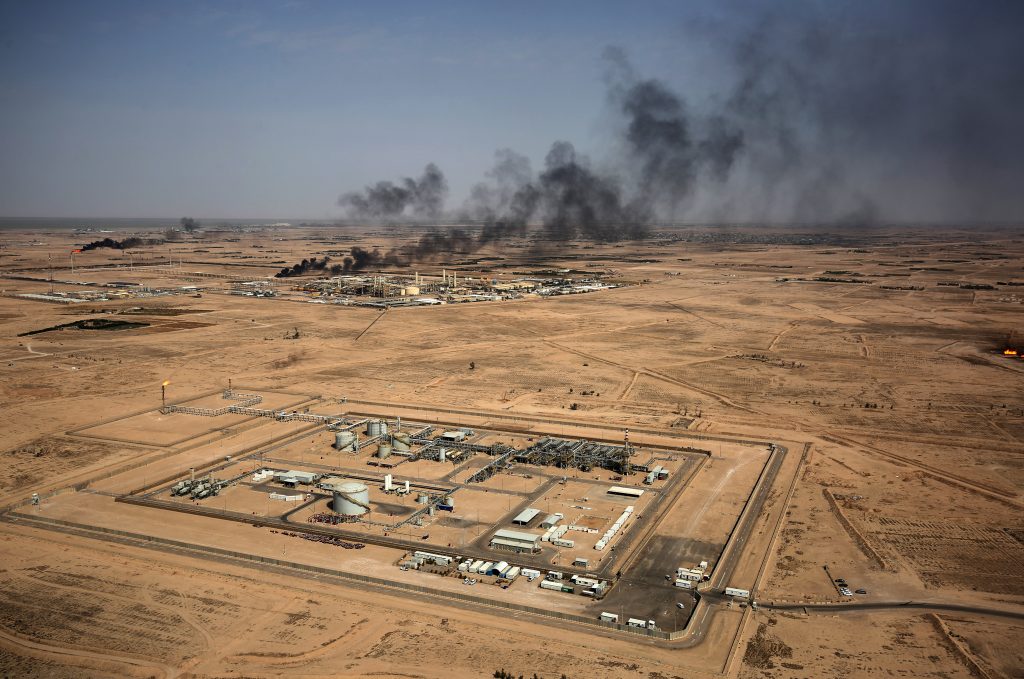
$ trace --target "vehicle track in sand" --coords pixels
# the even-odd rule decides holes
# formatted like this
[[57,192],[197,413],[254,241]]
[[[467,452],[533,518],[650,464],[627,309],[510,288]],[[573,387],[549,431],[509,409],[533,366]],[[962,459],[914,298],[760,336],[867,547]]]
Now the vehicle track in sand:
[[16,653],[64,664],[70,664],[81,667],[94,667],[94,663],[108,664],[112,663],[149,670],[166,679],[170,679],[179,676],[179,670],[167,664],[114,654],[54,645],[23,638],[3,628],[0,628],[0,647],[6,647]]

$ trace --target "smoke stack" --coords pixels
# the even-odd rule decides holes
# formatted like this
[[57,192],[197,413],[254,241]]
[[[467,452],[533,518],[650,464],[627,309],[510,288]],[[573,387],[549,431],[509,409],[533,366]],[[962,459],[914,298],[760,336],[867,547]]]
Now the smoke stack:
[[392,474],[387,474],[384,479],[384,488],[385,492],[392,492]]
[[407,479],[404,483],[405,494],[410,492],[410,483]]

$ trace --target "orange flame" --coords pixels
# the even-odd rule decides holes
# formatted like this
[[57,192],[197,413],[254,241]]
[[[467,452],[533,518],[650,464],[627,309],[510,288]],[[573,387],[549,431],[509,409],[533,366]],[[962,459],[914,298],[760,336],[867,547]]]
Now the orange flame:
[[1019,352],[1015,349],[1011,348],[1006,348],[1008,349],[1004,349],[1003,354],[1005,356],[1017,356]]
[[163,387],[169,386],[170,382],[169,380],[165,380],[162,384]]

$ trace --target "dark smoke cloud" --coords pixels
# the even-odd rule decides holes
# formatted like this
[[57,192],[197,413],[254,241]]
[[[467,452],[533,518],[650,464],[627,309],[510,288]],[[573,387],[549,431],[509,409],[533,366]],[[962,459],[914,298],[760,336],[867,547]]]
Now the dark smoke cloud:
[[790,221],[865,225],[881,220],[962,220],[1019,219],[1024,212],[1024,195],[1017,188],[1024,177],[1024,130],[1016,113],[1024,102],[1024,4],[999,0],[983,3],[911,0],[895,3],[872,0],[822,3],[794,0],[781,6],[737,0],[717,5],[714,12],[685,24],[685,45],[705,45],[714,60],[730,66],[708,112],[742,134],[743,145],[725,184],[698,180],[696,205],[686,216],[737,221]]
[[544,234],[547,241],[568,241],[580,236],[593,241],[617,241],[626,238],[642,238],[645,234],[645,221],[651,217],[645,203],[635,201],[627,206],[623,204],[622,191],[618,183],[594,172],[585,158],[578,156],[572,144],[563,141],[554,143],[546,158],[546,168],[539,178],[541,203],[544,214]]
[[367,187],[361,192],[352,192],[344,194],[338,200],[339,205],[346,208],[350,217],[357,218],[386,219],[405,216],[408,210],[415,217],[437,218],[441,215],[448,190],[448,184],[443,174],[437,166],[430,162],[419,179],[405,178],[398,185],[386,180]]
[[[907,0],[903,2],[791,0],[785,7],[746,0],[728,0],[694,14],[683,24],[688,51],[703,46],[715,67],[711,73],[697,72],[704,87],[683,92],[663,81],[639,76],[623,52],[610,47],[604,54],[605,80],[614,121],[610,159],[596,167],[567,142],[555,142],[537,175],[525,157],[506,149],[496,152],[495,166],[472,191],[461,214],[483,224],[478,232],[430,232],[417,243],[395,250],[352,255],[351,269],[406,263],[450,252],[466,252],[516,236],[557,243],[577,239],[608,241],[643,237],[654,220],[721,222],[802,222],[847,229],[869,227],[883,221],[1020,219],[1024,212],[1024,126],[1017,121],[1024,104],[1024,3],[995,0],[981,4],[941,0]],[[421,179],[385,182],[340,199],[353,216],[381,217],[441,213],[446,189],[441,172],[431,165]]]
[[663,219],[677,217],[695,189],[697,180],[704,175],[719,181],[727,179],[734,163],[744,144],[744,133],[722,114],[695,116],[684,99],[659,80],[639,78],[622,50],[613,47],[605,50],[604,56],[606,67],[605,77],[611,104],[624,118],[623,138],[626,153],[625,164],[636,185],[635,204],[641,206],[649,218],[655,215]]
[[152,239],[145,239],[134,237],[130,237],[120,241],[115,240],[108,237],[101,240],[92,242],[82,246],[81,251],[87,251],[102,248],[108,248],[122,250],[147,245],[154,245],[162,243],[163,241]]
[[479,246],[508,238],[525,236],[528,230],[528,223],[536,211],[540,200],[540,190],[536,185],[530,162],[528,158],[509,149],[502,149],[495,152],[495,166],[486,174],[489,181],[475,185],[464,209],[467,218],[484,223],[478,239]]
[[[276,274],[275,277],[282,278],[300,276],[312,272],[330,270],[328,266],[330,260],[330,256],[325,256],[321,259],[314,257],[308,259],[304,259],[291,267],[286,267]],[[341,271],[342,267],[338,265],[336,273]]]

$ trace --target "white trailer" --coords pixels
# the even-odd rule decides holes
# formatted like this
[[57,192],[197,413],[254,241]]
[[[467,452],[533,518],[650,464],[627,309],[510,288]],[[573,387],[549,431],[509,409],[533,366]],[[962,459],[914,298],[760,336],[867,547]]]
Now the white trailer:
[[534,578],[539,577],[541,573],[539,570],[527,568],[523,568],[521,571],[521,575],[530,579]]
[[684,579],[676,579],[675,582],[675,586],[680,588],[687,589],[693,589],[693,581]]
[[610,613],[606,612],[602,612],[599,617],[601,621],[617,623],[619,618],[618,614]]
[[627,626],[639,628],[647,628],[647,621],[633,618],[629,618],[627,621]]
[[483,565],[484,561],[480,560],[476,560],[470,565],[468,571],[474,573],[478,573],[480,569]]
[[750,591],[748,590],[730,587],[725,587],[725,595],[728,596],[737,598],[748,599],[750,598]]
[[544,589],[556,591],[562,591],[562,585],[557,582],[548,580],[542,580],[540,583],[540,587]]
[[547,574],[545,579],[551,581],[559,581],[563,579],[563,573],[554,571],[549,571]]

